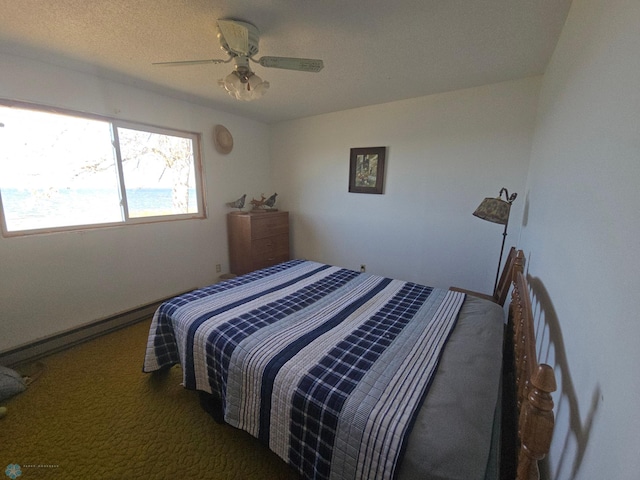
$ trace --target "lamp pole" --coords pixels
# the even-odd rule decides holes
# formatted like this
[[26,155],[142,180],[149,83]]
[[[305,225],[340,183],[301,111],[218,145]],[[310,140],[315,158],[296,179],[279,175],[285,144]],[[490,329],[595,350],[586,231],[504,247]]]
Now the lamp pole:
[[494,289],[493,291],[495,295],[498,283],[501,264],[504,249],[507,233],[508,219],[507,217],[507,221],[505,224],[504,230],[502,235],[503,235],[502,243],[500,253],[497,271],[496,274],[494,285]]
[[497,198],[501,199],[504,192],[505,198],[509,206],[509,211],[508,211],[504,226],[503,236],[498,265],[493,291],[495,296],[498,283],[501,264],[504,249],[507,233],[508,221],[509,223],[510,209],[511,205],[517,196],[517,192],[510,195],[507,189],[502,187]]

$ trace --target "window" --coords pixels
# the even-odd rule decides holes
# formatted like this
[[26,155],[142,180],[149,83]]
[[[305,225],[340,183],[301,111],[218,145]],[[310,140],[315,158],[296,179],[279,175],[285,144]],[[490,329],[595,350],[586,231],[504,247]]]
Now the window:
[[46,110],[11,102],[0,102],[0,199],[3,233],[8,235],[88,228],[97,226],[204,217],[199,140],[198,134],[153,127],[74,113]]

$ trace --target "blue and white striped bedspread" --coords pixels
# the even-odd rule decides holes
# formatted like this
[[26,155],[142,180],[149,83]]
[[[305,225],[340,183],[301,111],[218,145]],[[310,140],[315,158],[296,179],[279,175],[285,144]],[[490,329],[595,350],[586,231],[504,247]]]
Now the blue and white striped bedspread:
[[185,294],[166,302],[157,310],[151,326],[144,366],[145,373],[180,362],[183,368],[185,387],[216,394],[222,401],[226,421],[260,439],[308,479],[392,479],[414,417],[426,394],[444,346],[455,324],[465,295],[308,261],[295,260]]

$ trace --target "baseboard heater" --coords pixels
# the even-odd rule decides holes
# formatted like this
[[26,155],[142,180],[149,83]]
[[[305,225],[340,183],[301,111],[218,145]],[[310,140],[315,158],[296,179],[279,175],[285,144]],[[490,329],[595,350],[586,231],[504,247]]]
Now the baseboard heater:
[[55,353],[114,331],[151,318],[157,308],[165,301],[174,296],[170,296],[136,308],[59,333],[0,353],[0,365],[14,367],[20,364],[37,360],[45,356]]

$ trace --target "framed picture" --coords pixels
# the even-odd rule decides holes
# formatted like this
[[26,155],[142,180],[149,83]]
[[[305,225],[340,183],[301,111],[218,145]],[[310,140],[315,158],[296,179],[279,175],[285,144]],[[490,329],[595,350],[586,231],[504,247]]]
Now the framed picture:
[[349,192],[359,193],[383,194],[383,189],[386,153],[386,147],[368,147],[366,148],[352,148],[350,152]]

